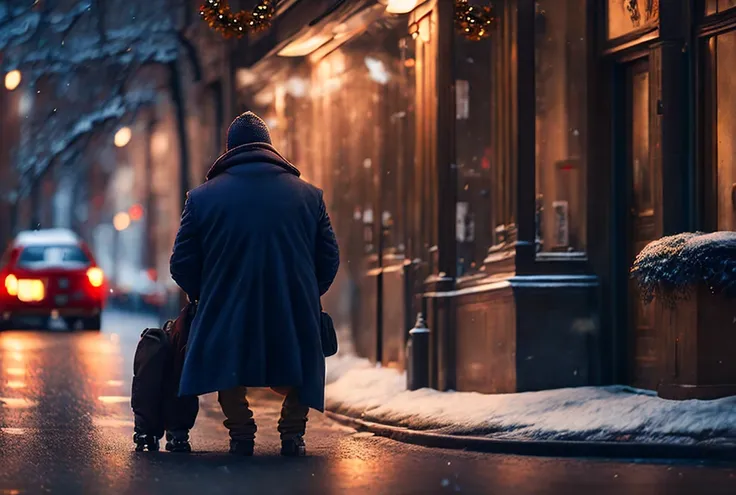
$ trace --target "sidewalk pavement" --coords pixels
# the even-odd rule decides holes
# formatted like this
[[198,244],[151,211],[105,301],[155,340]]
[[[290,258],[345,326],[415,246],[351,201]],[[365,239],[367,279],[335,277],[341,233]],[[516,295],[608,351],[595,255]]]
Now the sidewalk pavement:
[[710,401],[670,401],[658,398],[654,392],[623,386],[587,387],[497,395],[461,392],[440,392],[428,389],[407,392],[405,373],[373,366],[368,361],[350,356],[339,355],[328,359],[328,385],[326,391],[326,408],[333,419],[356,428],[405,442],[435,447],[548,456],[586,456],[648,458],[717,458],[736,459],[736,397]]

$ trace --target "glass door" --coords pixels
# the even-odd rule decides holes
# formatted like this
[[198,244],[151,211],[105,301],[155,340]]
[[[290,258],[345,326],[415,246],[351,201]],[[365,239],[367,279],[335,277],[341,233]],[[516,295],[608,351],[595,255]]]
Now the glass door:
[[[629,262],[649,243],[658,237],[656,220],[659,208],[655,185],[658,178],[654,166],[652,141],[649,62],[645,59],[628,65],[625,69],[626,109],[625,129],[626,135],[626,162],[628,180],[629,238]],[[639,296],[638,290],[634,281],[629,281],[629,306],[631,353],[630,381],[633,386],[649,389],[657,389],[657,358],[655,342],[654,304],[644,305]]]

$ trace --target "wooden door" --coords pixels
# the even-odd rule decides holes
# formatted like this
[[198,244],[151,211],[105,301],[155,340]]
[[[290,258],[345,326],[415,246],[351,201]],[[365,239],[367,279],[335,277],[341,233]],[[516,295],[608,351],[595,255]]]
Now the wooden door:
[[[629,257],[630,261],[650,242],[658,237],[658,216],[661,209],[657,183],[661,179],[656,166],[656,136],[652,125],[653,107],[649,65],[649,60],[641,60],[626,66],[625,71],[626,101],[626,162],[628,180],[629,238]],[[629,329],[631,352],[629,380],[633,386],[649,389],[656,389],[659,379],[654,304],[644,305],[641,301],[635,282],[631,281],[629,287],[628,303],[629,307]]]

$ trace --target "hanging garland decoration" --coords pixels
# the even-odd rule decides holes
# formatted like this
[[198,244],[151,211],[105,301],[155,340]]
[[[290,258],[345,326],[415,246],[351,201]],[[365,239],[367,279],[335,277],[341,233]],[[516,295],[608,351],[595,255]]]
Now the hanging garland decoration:
[[479,7],[469,4],[468,0],[454,0],[455,14],[455,23],[457,31],[471,41],[478,41],[488,38],[491,34],[491,29],[496,20],[493,14],[492,7],[488,6]]
[[225,39],[240,38],[251,31],[255,33],[268,30],[271,26],[275,10],[275,0],[261,0],[251,12],[246,11],[232,12],[226,0],[207,0],[200,8],[200,15],[210,28],[221,34]]

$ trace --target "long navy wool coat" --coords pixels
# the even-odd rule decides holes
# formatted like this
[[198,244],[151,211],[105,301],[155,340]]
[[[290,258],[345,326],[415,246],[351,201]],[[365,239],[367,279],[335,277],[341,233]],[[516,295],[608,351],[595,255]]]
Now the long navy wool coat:
[[180,387],[180,395],[199,395],[240,386],[253,387],[299,387],[302,404],[320,411],[324,409],[325,364],[320,339],[320,298],[332,284],[339,265],[338,247],[320,190],[299,178],[299,171],[269,145],[258,143],[236,147],[221,156],[208,173],[206,182],[188,194],[170,262],[171,276],[191,299],[200,301],[193,321]]

